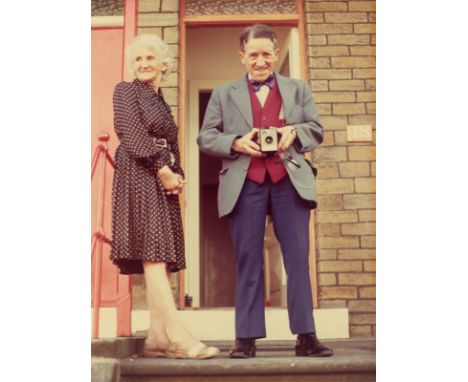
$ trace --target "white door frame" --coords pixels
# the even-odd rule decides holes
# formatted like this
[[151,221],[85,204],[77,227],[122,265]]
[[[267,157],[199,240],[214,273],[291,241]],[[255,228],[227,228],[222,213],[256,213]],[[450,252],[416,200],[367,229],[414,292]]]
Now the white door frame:
[[187,182],[186,189],[186,207],[185,212],[186,216],[185,243],[187,268],[185,272],[186,277],[185,288],[187,293],[193,298],[192,303],[192,307],[197,308],[200,306],[200,212],[199,208],[200,200],[199,186],[200,188],[199,173],[199,149],[196,142],[199,130],[199,95],[201,91],[213,90],[216,86],[233,81],[229,79],[227,80],[199,80],[189,81],[188,114],[188,129],[186,133],[186,158],[185,173]]

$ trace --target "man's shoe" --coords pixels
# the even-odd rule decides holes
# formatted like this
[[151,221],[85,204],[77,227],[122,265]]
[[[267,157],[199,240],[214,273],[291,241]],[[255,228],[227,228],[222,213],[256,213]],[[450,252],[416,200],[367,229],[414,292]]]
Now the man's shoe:
[[333,355],[333,350],[328,348],[321,343],[319,341],[314,333],[310,334],[299,334],[297,338],[296,347],[295,345],[296,356],[317,357],[325,357]]
[[255,339],[245,338],[241,339],[237,338],[234,346],[229,352],[229,358],[239,358],[243,359],[255,357],[256,349],[255,343]]

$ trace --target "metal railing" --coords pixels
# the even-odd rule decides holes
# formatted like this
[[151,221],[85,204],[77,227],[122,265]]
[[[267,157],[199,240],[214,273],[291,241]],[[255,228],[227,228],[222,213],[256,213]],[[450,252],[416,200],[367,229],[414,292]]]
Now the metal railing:
[[[98,176],[98,197],[97,202],[96,225],[95,230],[92,236],[91,249],[91,254],[92,266],[94,270],[93,299],[92,338],[98,338],[99,334],[99,324],[101,303],[102,271],[103,247],[104,243],[111,245],[112,241],[107,236],[104,230],[104,220],[106,189],[106,171],[108,162],[114,170],[115,168],[115,163],[109,153],[107,143],[111,136],[106,132],[101,132],[98,137],[99,143],[94,152],[91,168],[91,180],[93,180],[97,168],[99,167]],[[116,303],[117,311],[117,336],[131,336],[131,300],[130,277],[119,275],[117,288],[118,294]]]

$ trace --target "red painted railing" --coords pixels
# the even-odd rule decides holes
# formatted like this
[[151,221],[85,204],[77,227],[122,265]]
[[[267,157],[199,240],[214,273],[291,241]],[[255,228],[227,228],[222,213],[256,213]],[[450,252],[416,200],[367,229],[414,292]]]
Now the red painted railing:
[[[107,141],[111,138],[107,132],[101,132],[98,137],[99,143],[94,152],[91,169],[91,180],[93,180],[96,170],[99,166],[98,177],[98,194],[96,220],[96,227],[92,236],[91,251],[92,265],[94,270],[93,300],[92,338],[98,338],[99,334],[99,323],[101,303],[102,268],[103,250],[104,243],[110,245],[112,242],[106,235],[104,229],[104,218],[106,194],[106,168],[108,162],[115,170],[115,163],[108,151]],[[116,304],[117,310],[117,336],[131,336],[131,286],[129,276],[118,275],[117,296]]]

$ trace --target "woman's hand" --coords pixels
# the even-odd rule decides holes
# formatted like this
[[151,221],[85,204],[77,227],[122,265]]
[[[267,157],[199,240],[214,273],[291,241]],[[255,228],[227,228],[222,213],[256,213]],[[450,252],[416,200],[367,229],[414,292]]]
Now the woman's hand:
[[183,177],[179,174],[174,173],[168,166],[164,166],[158,171],[157,175],[161,182],[168,195],[178,194],[182,192],[183,187],[186,182]]

